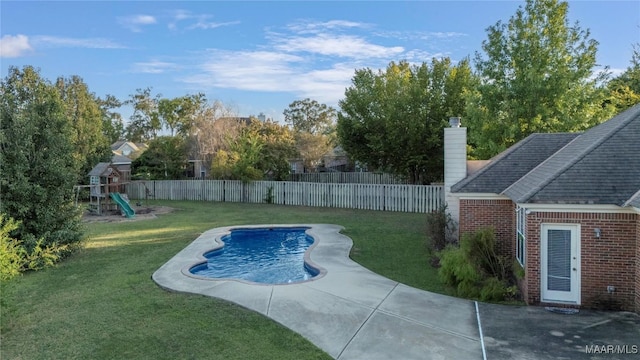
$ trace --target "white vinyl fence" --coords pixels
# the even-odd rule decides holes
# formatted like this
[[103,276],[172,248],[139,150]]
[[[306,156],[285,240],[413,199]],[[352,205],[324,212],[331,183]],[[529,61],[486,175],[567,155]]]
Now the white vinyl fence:
[[133,200],[151,199],[259,203],[265,203],[270,196],[273,204],[319,207],[327,207],[426,213],[439,208],[443,203],[443,186],[374,184],[345,184],[271,181],[258,181],[247,183],[234,180],[167,180],[165,181],[136,181],[127,185],[127,195]]

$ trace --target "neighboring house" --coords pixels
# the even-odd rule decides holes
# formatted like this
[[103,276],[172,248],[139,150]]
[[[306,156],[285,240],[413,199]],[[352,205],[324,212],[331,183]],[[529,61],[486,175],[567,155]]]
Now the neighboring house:
[[125,141],[121,140],[116,142],[111,145],[112,152],[116,155],[120,155],[125,156],[131,158],[132,155],[140,153],[147,149],[147,144],[139,143],[137,144],[129,141]]
[[[352,168],[351,162],[348,156],[341,146],[336,146],[321,157],[320,164],[316,169],[316,172],[321,172],[350,171]],[[309,172],[309,169],[304,166],[304,159],[300,158],[293,159],[290,159],[289,162],[292,174],[296,174]]]
[[512,257],[524,270],[524,277],[518,283],[527,304],[616,309],[640,312],[640,104],[601,124],[581,133],[533,134],[495,157],[479,170],[467,177],[466,146],[466,127],[445,128],[445,192],[452,217],[458,220],[460,234],[468,233],[487,226],[495,227],[500,252]]
[[186,172],[186,176],[189,178],[203,179],[207,178],[209,172],[209,168],[204,160],[196,159],[189,159],[187,165]]

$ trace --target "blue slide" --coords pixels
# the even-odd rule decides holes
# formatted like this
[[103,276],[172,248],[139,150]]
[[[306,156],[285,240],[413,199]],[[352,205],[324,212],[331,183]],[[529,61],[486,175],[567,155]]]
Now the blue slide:
[[128,202],[124,200],[120,194],[121,193],[116,193],[112,192],[111,194],[110,192],[110,197],[118,204],[124,213],[127,218],[131,218],[135,216],[135,212],[131,207]]

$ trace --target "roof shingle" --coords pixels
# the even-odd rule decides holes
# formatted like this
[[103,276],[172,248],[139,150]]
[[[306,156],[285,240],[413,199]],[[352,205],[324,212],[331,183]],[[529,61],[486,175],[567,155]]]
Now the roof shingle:
[[518,203],[557,203],[580,204],[612,204],[622,206],[633,197],[640,188],[640,104],[613,118],[586,131],[510,186],[503,193]]

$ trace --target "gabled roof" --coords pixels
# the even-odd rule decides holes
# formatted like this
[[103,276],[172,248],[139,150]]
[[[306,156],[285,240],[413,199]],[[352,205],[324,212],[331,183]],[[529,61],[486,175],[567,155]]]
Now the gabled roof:
[[132,160],[128,157],[121,155],[117,154],[113,154],[111,159],[111,163],[116,164],[131,164],[132,162]]
[[451,191],[461,193],[489,193],[500,194],[511,185],[579,135],[578,133],[556,133],[548,134],[534,133],[514,145],[490,160],[489,163],[476,172],[451,187]]
[[505,195],[517,203],[582,204],[611,204],[621,206],[632,206],[640,208],[640,104],[581,134],[533,134],[492,159],[490,163],[478,172],[464,179],[452,187],[453,193],[489,193]]
[[129,141],[124,140],[120,140],[115,142],[110,146],[112,151],[119,151],[124,145],[128,145],[133,151],[138,151],[142,147],[147,145],[141,143],[137,144]]
[[640,104],[607,121],[584,132],[505,190],[504,194],[517,203],[554,203],[577,204],[612,204],[622,206],[635,196],[640,189]]
[[107,169],[109,168],[110,164],[111,163],[105,162],[100,162],[89,172],[88,176],[102,176],[107,173]]

